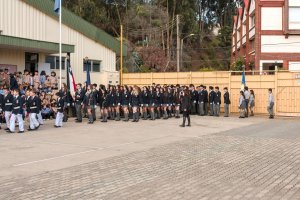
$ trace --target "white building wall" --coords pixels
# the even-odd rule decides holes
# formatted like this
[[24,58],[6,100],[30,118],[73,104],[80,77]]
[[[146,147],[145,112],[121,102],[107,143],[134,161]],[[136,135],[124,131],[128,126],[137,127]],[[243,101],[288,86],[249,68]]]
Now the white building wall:
[[[3,30],[2,34],[12,36],[52,42],[59,43],[59,25],[58,20],[54,19],[20,0],[0,0],[0,30]],[[62,24],[62,37],[63,43],[75,45],[75,53],[71,53],[71,63],[76,81],[77,82],[84,82],[86,79],[85,73],[83,73],[83,58],[87,56],[89,59],[102,61],[101,70],[104,72],[91,72],[91,76],[92,82],[106,84],[108,83],[102,81],[105,74],[104,71],[112,72],[116,72],[116,53],[100,44],[92,40],[80,33]],[[64,76],[67,73],[63,72]]]
[[283,29],[282,24],[282,7],[262,7],[261,10],[261,30],[281,30]]
[[269,35],[262,35],[261,38],[261,51],[264,53],[300,53],[300,36],[290,36],[287,38],[286,39],[284,35],[281,36]]

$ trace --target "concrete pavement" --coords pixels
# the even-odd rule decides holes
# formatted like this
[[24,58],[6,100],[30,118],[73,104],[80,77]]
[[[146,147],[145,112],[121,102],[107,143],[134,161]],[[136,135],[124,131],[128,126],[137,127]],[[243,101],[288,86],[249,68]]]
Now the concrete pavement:
[[17,199],[146,199],[278,199],[285,197],[298,197],[300,185],[298,174],[300,166],[298,161],[300,150],[299,121],[282,119],[270,120],[263,118],[257,118],[241,119],[235,118],[193,117],[191,128],[181,128],[177,125],[182,121],[173,119],[168,120],[144,121],[138,123],[110,122],[106,124],[97,123],[93,125],[69,123],[62,129],[54,129],[49,125],[45,125],[37,132],[20,135],[0,134],[0,199],[12,198]]

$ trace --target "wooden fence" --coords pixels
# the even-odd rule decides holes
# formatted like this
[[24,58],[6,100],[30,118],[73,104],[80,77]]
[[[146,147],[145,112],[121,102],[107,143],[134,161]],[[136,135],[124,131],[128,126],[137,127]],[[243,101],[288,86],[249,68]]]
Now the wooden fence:
[[[292,116],[300,116],[300,72],[279,71],[267,72],[246,72],[246,85],[255,92],[256,102],[255,113],[267,114],[267,110],[268,88],[272,88],[275,98],[275,111],[277,115]],[[202,84],[208,86],[218,86],[221,88],[228,87],[232,103],[230,107],[231,112],[238,112],[238,106],[239,92],[241,88],[241,72],[224,72],[217,71],[213,72],[182,72],[152,73],[127,73],[123,74],[122,85],[136,85],[141,86],[148,85],[152,85],[152,83],[160,84],[175,85],[175,84],[186,85],[193,84],[197,86]]]

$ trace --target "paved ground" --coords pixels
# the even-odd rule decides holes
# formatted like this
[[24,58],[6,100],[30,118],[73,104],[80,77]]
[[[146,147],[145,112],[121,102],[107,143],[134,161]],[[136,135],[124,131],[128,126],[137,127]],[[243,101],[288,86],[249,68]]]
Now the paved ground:
[[12,135],[0,134],[0,199],[89,199],[122,200],[149,199],[153,200],[192,199],[300,199],[300,124],[298,120],[277,119],[269,121],[262,118],[256,118],[241,120],[234,118],[227,119],[206,117],[202,118],[193,118],[193,127],[183,129],[178,127],[179,121],[174,119],[163,121],[144,121],[138,124],[134,123],[113,122],[106,124],[99,123],[92,125],[68,123],[65,128],[57,130],[46,124],[40,132],[21,135],[16,134]]

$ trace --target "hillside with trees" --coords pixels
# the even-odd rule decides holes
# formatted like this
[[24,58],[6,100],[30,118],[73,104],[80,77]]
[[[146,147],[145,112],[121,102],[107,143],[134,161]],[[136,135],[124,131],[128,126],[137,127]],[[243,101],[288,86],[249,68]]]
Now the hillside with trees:
[[218,70],[228,70],[230,67],[230,54],[231,46],[232,20],[236,10],[236,6],[241,4],[241,0],[153,0],[63,0],[64,6],[81,17],[112,35],[116,37],[120,37],[120,23],[124,28],[124,39],[128,46],[128,56],[124,59],[125,64],[124,71],[133,72],[166,71],[176,71],[177,36],[176,25],[176,15],[179,15],[179,35],[180,39],[184,38],[183,43],[181,62],[181,71]]

